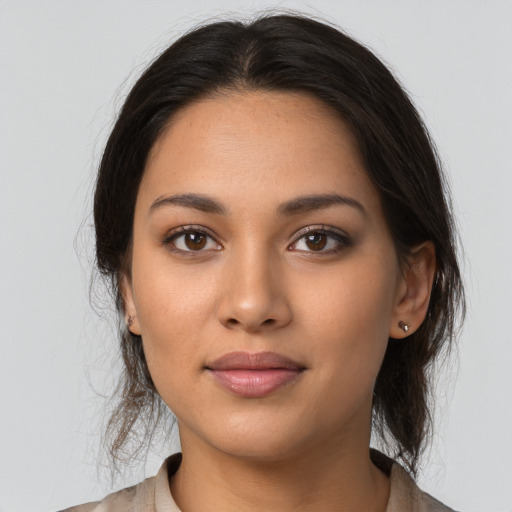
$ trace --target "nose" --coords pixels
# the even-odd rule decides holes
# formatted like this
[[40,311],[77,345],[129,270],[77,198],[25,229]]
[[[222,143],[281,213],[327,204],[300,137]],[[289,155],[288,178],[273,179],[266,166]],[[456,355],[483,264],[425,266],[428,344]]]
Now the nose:
[[286,292],[284,277],[278,262],[271,258],[267,251],[246,250],[233,255],[226,262],[221,296],[219,300],[217,312],[219,320],[227,329],[239,329],[249,332],[256,332],[270,330],[283,327],[291,321],[292,313]]

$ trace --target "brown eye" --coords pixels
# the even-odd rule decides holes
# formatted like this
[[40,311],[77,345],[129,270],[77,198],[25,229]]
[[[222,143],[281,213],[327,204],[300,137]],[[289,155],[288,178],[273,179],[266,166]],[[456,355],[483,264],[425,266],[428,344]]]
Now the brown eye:
[[327,236],[323,233],[315,233],[305,236],[305,242],[308,248],[314,251],[321,250],[326,246],[327,242]]
[[340,231],[323,227],[324,228],[302,230],[302,236],[299,236],[294,243],[289,246],[289,249],[295,251],[324,254],[326,255],[336,253],[340,250],[350,245],[350,241],[349,236]]
[[209,250],[219,250],[222,248],[209,234],[198,229],[180,228],[178,233],[173,234],[164,240],[164,244],[170,249],[175,252],[189,253],[198,252],[205,252]]
[[206,235],[202,233],[187,233],[184,237],[184,242],[188,249],[195,251],[195,250],[199,250],[203,249],[206,245],[207,239]]

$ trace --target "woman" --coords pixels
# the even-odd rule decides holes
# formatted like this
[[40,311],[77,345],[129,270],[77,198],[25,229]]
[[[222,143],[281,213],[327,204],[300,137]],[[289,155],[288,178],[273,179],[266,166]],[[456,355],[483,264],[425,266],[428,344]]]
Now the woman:
[[[172,45],[144,73],[130,93],[108,141],[99,170],[94,205],[98,269],[111,280],[118,307],[125,320],[121,343],[126,368],[120,403],[109,424],[114,458],[123,449],[138,418],[159,420],[166,405],[176,415],[183,452],[168,457],[157,476],[91,504],[69,509],[75,511],[228,511],[233,510],[422,511],[451,510],[418,489],[413,480],[429,431],[429,367],[452,340],[458,311],[463,311],[463,291],[455,251],[453,223],[441,171],[430,139],[414,107],[386,67],[366,48],[332,27],[299,16],[268,16],[250,23],[222,22],[195,29]],[[369,448],[372,430],[393,459]]]

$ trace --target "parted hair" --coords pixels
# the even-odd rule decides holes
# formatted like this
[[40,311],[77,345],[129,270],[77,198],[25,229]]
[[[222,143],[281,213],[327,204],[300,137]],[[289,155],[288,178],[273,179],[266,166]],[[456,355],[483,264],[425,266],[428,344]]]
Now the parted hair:
[[[399,258],[403,261],[412,247],[429,239],[434,244],[437,265],[427,315],[421,326],[404,340],[389,339],[387,350],[374,388],[372,430],[391,456],[401,460],[414,475],[432,431],[432,368],[437,359],[450,349],[464,313],[464,292],[457,258],[456,235],[448,189],[434,145],[414,105],[388,68],[367,48],[334,26],[298,14],[263,15],[251,21],[219,21],[200,26],[182,36],[158,56],[141,75],[127,96],[106,144],[99,168],[94,197],[94,214],[97,268],[106,280],[115,298],[118,311],[123,313],[123,301],[119,284],[121,277],[129,274],[134,210],[139,186],[150,150],[177,111],[198,99],[232,91],[286,91],[307,93],[321,100],[338,114],[354,135],[365,169],[378,192]],[[155,428],[164,419],[166,407],[157,392],[147,367],[141,337],[131,334],[123,324],[119,326],[120,344],[124,366],[122,377],[115,392],[116,402],[106,429],[109,451],[113,461],[128,457],[127,445],[136,451],[149,441]]]

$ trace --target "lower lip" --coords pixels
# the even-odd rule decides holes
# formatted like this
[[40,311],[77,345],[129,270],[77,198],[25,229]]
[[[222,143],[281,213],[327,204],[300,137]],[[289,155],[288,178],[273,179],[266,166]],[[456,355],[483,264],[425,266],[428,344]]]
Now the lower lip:
[[290,383],[296,379],[302,372],[301,370],[283,369],[247,370],[238,370],[209,370],[220,385],[237,395],[247,398],[258,398],[263,397]]

